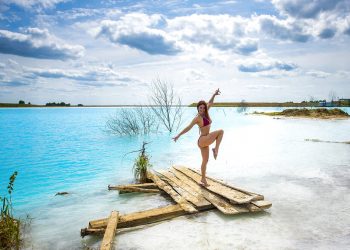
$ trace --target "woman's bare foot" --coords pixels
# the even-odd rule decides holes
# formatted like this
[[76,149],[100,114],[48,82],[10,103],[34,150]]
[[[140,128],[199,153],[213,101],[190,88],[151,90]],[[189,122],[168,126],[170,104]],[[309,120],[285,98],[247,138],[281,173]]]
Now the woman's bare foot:
[[216,161],[217,155],[218,154],[215,149],[215,148],[212,148],[214,158]]
[[205,187],[208,187],[209,185],[206,180],[207,179],[201,179],[201,183],[200,184]]

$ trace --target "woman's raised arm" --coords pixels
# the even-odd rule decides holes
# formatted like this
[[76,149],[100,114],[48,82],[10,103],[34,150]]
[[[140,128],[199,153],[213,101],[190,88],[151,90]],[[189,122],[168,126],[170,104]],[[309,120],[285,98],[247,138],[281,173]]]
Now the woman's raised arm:
[[195,117],[188,126],[183,129],[178,135],[172,138],[175,142],[177,141],[180,136],[188,132],[194,125],[198,123],[198,117]]
[[220,95],[221,91],[220,93],[219,87],[212,96],[207,105],[208,109],[213,105],[215,96],[218,95]]

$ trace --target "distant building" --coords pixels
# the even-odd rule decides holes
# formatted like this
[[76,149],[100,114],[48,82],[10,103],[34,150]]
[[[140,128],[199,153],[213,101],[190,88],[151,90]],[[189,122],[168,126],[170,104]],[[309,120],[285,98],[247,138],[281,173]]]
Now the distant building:
[[342,106],[350,106],[350,99],[339,99],[339,105]]
[[324,107],[326,106],[326,100],[321,100],[323,101],[319,101],[319,106]]
[[331,102],[327,102],[326,100],[323,100],[319,101],[319,106],[322,107],[333,107],[338,106],[338,102],[333,102],[335,101]]

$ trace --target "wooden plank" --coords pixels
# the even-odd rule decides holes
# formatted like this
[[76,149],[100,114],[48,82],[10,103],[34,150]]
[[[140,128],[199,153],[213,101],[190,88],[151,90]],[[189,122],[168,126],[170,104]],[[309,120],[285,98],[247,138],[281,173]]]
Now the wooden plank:
[[272,205],[272,203],[268,201],[264,200],[260,200],[258,201],[252,201],[251,203],[259,207],[259,208],[266,209],[270,208]]
[[115,235],[117,227],[118,219],[118,212],[116,211],[112,211],[110,217],[109,217],[106,229],[101,245],[100,249],[103,250],[111,250],[112,248]]
[[169,172],[162,172],[160,173],[163,177],[160,179],[165,178],[166,183],[167,181],[169,185],[170,185],[183,197],[187,200],[192,203],[196,206],[196,209],[204,209],[214,206],[209,202],[202,196],[197,193],[189,186],[182,182]]
[[217,208],[222,212],[225,214],[236,214],[244,212],[249,212],[249,209],[248,209],[244,207],[232,204],[231,204],[221,197],[217,195],[210,192],[193,180],[192,179],[181,172],[175,169],[172,169],[171,172],[178,178],[182,181],[184,182],[210,202]]
[[[183,215],[188,214],[188,212],[184,211],[180,205],[176,204],[158,208],[137,212],[119,216],[118,228],[124,228],[141,225],[152,223],[163,220]],[[89,228],[94,229],[105,228],[107,225],[107,218],[95,220],[89,222]]]
[[[240,204],[248,203],[254,199],[254,196],[250,195],[234,189],[228,187],[217,182],[211,181],[213,180],[208,179],[207,181],[209,185],[205,188],[223,197],[227,198],[230,202]],[[174,166],[175,169],[181,172],[192,179],[199,184],[200,182],[201,184],[201,176],[196,173],[185,167],[179,166]]]
[[147,177],[153,181],[158,187],[159,188],[163,190],[167,193],[186,211],[190,213],[194,213],[199,211],[185,199],[174,190],[171,186],[167,184],[156,175],[148,171],[147,173]]
[[152,183],[144,183],[142,184],[135,184],[119,185],[114,186],[112,185],[108,185],[108,190],[122,190],[126,189],[130,187],[143,188],[156,189],[159,187],[156,184]]
[[164,191],[157,189],[144,189],[137,188],[133,189],[131,191],[131,189],[127,191],[128,190],[121,190],[120,189],[119,194],[134,193],[136,192],[145,193],[161,193]]
[[[212,181],[217,182],[223,185],[236,190],[240,191],[249,195],[253,196],[255,197],[251,200],[253,201],[264,200],[264,196],[260,194],[254,193],[243,189],[235,186],[232,186],[224,182],[213,178],[208,176],[206,176],[206,178]],[[201,174],[200,172],[195,170],[191,168],[187,168],[192,171],[200,176],[201,176]]]
[[[191,214],[183,210],[179,204],[171,205],[164,207],[142,211],[119,216],[118,229],[131,227],[150,224],[153,223],[166,220],[185,215]],[[95,220],[89,222],[89,228],[85,228],[81,229],[81,236],[83,237],[87,235],[94,234],[103,234],[107,225],[108,219],[104,217],[103,219]],[[207,208],[209,209],[199,211],[201,212],[213,209],[214,208]]]
[[157,189],[144,188],[134,187],[129,186],[131,187],[124,187],[118,190],[121,190],[118,192],[123,193],[129,192],[128,193],[132,192],[136,192],[151,193],[158,193],[162,192],[157,188]]

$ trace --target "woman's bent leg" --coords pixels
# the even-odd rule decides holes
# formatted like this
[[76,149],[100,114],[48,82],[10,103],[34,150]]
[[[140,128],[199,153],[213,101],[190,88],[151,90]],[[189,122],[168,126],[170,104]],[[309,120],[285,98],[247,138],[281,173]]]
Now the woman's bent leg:
[[220,130],[218,130],[219,132],[218,137],[216,139],[216,143],[214,151],[214,158],[216,159],[219,149],[220,144],[222,140],[224,132],[221,128]]
[[208,186],[206,179],[206,169],[209,157],[209,147],[202,147],[200,148],[202,156],[201,172],[202,176],[201,181],[203,184],[203,185]]
[[199,146],[202,147],[206,147],[210,145],[215,141],[216,141],[216,145],[214,150],[213,151],[215,160],[218,153],[220,144],[222,140],[224,132],[222,129],[220,129],[212,132],[205,136],[199,138],[198,143]]

